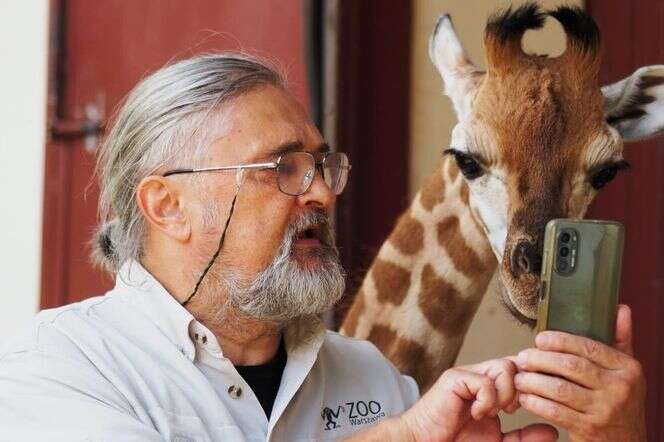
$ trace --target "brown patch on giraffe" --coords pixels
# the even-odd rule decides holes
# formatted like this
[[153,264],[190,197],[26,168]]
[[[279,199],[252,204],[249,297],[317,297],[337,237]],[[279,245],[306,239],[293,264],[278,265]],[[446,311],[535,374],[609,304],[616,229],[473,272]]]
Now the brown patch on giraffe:
[[448,178],[450,182],[454,182],[459,174],[459,169],[457,165],[455,160],[449,156],[448,157],[447,161],[448,165],[447,166]]
[[397,222],[396,228],[390,236],[389,240],[399,251],[407,255],[412,255],[423,249],[424,235],[424,229],[421,223],[413,217],[410,210],[408,210],[401,216]]
[[420,201],[423,207],[428,211],[430,211],[444,200],[445,187],[445,183],[442,176],[442,166],[440,165],[435,168],[433,173],[427,177],[420,192]]
[[438,224],[437,228],[438,242],[446,249],[456,268],[461,272],[468,276],[472,276],[487,271],[485,264],[472,247],[468,245],[460,230],[459,219],[457,216],[450,216]]
[[432,327],[449,337],[457,336],[465,331],[477,308],[477,302],[465,300],[453,286],[437,275],[431,265],[427,264],[423,267],[421,278],[421,290],[418,300],[419,307],[425,317]]
[[459,196],[463,204],[467,206],[469,205],[469,188],[468,184],[464,181],[463,181],[460,188],[459,192]]
[[402,373],[413,377],[419,386],[428,385],[433,371],[433,366],[424,346],[411,339],[403,337],[398,337],[396,332],[388,326],[374,324],[367,339],[375,345],[399,370]]
[[395,347],[395,351],[391,352],[390,359],[401,372],[412,376],[422,391],[426,390],[430,385],[433,371],[433,365],[429,356],[424,346],[411,339],[401,337],[396,342]]
[[397,265],[378,258],[377,258],[371,270],[372,275],[377,292],[377,300],[381,303],[391,303],[397,306],[401,304],[405,298],[411,283],[410,278],[411,272]]
[[360,316],[364,313],[365,307],[365,296],[364,292],[361,288],[356,294],[353,302],[351,307],[348,311],[344,319],[342,327],[342,331],[344,335],[349,336],[355,336],[356,331]]
[[374,324],[371,329],[369,334],[367,340],[371,342],[383,352],[385,352],[389,347],[395,343],[397,339],[396,332],[387,326],[376,324]]

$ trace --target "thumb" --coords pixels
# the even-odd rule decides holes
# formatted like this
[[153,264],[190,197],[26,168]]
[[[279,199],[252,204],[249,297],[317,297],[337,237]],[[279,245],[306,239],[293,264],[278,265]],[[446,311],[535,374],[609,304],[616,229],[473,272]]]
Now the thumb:
[[632,332],[632,320],[631,309],[626,305],[622,304],[618,306],[616,322],[616,331],[615,338],[616,336],[615,348],[633,357]]
[[505,434],[503,437],[503,442],[553,442],[558,440],[558,432],[552,425],[537,423],[539,424],[533,424],[523,428],[515,430]]

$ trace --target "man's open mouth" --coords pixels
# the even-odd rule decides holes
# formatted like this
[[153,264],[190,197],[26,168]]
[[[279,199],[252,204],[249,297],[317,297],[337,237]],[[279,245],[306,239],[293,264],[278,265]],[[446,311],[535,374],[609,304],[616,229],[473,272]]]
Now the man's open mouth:
[[298,232],[295,237],[295,242],[299,245],[313,246],[317,246],[325,244],[325,243],[320,225],[316,225],[307,228]]

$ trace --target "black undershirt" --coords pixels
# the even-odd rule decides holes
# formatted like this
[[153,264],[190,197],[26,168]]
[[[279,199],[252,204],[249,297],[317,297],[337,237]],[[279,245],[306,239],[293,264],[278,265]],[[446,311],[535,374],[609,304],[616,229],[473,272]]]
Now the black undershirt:
[[238,372],[249,385],[252,390],[257,397],[269,421],[275,399],[278,391],[282,376],[287,360],[287,355],[282,337],[280,345],[273,359],[265,364],[252,366],[237,366],[235,367]]

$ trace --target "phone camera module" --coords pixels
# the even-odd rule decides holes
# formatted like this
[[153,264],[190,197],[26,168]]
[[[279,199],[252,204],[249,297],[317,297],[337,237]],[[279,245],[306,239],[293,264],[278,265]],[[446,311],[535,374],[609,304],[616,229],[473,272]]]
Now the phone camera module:
[[571,235],[567,232],[563,232],[560,238],[561,242],[566,243],[571,239]]
[[567,257],[569,254],[569,248],[567,247],[562,247],[559,252],[559,255],[562,257]]

